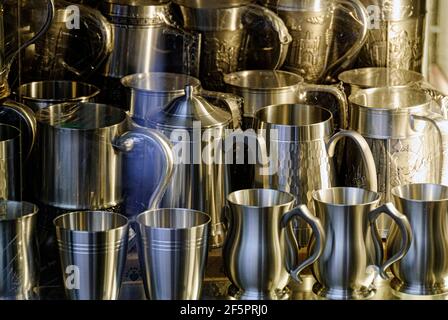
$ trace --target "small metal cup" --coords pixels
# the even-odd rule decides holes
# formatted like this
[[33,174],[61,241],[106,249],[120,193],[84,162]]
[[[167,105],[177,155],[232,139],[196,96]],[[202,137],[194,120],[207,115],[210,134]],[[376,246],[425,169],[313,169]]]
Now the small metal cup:
[[39,254],[38,249],[36,228],[37,220],[38,207],[33,204],[25,202],[4,201],[0,201],[0,242],[0,250],[2,253],[0,259],[0,299],[30,299],[34,297],[34,290],[38,285]]
[[207,214],[197,211],[185,209],[158,209],[144,212],[136,218],[138,239],[137,241],[142,275],[147,298],[153,300],[198,300],[201,295],[202,285],[207,258],[208,246],[208,239],[211,219]]
[[19,87],[18,93],[20,101],[36,111],[49,106],[62,103],[94,102],[96,96],[101,92],[96,86],[89,84],[80,82],[57,80],[55,81],[41,81],[24,84]]
[[16,128],[8,125],[0,124],[0,199],[20,200],[22,195],[22,171],[21,142],[21,132]]
[[121,215],[109,212],[88,211],[86,212],[73,212],[57,217],[54,221],[59,250],[65,290],[67,298],[73,300],[114,300],[118,299],[126,259],[128,243],[128,219]]

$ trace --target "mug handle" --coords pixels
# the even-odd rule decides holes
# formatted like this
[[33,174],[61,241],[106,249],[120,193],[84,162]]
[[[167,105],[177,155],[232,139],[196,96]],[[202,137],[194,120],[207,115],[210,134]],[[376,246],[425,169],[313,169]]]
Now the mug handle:
[[[382,206],[369,213],[369,220],[373,237],[376,255],[377,263],[380,268],[380,274],[383,279],[388,280],[387,269],[405,256],[410,248],[412,241],[412,233],[410,224],[406,216],[399,212],[392,203],[387,203]],[[382,238],[377,227],[376,221],[383,212],[392,218],[398,226],[402,236],[402,243],[401,248],[396,254],[383,264],[382,261],[384,256],[384,252]]]
[[165,161],[165,165],[163,169],[163,173],[156,189],[153,193],[148,204],[148,210],[157,209],[170,183],[174,173],[174,157],[170,141],[161,133],[156,130],[148,128],[138,127],[132,130],[134,131],[129,131],[118,137],[114,143],[114,147],[123,152],[128,152],[132,151],[135,144],[141,141],[148,141],[158,146],[164,155]]
[[352,64],[363,47],[367,39],[368,31],[368,13],[365,7],[360,0],[336,0],[336,4],[341,7],[351,7],[355,12],[360,24],[362,23],[363,29],[359,37],[354,44],[343,56],[338,59],[327,68],[327,75],[326,77],[328,81],[332,80],[331,74],[337,75],[343,70],[348,68]]
[[278,41],[280,45],[280,50],[278,58],[276,63],[271,69],[277,69],[281,67],[285,61],[288,53],[289,46],[292,41],[292,36],[291,36],[287,27],[282,19],[272,11],[264,7],[257,4],[248,4],[246,7],[248,12],[252,13],[265,19],[269,22],[272,28],[278,35]]
[[[308,208],[304,205],[300,205],[289,212],[282,217],[281,222],[281,228],[283,229],[288,227],[292,219],[296,217],[302,218],[304,220],[310,225],[313,231],[314,235],[316,239],[316,246],[311,256],[302,263],[296,267],[292,266],[288,266],[288,271],[293,279],[298,283],[302,283],[302,280],[300,274],[303,270],[317,261],[321,255],[323,251],[325,240],[325,233],[321,223],[319,219],[312,214]],[[298,251],[299,251],[297,243],[295,239],[289,231],[286,238],[288,247],[292,246]]]
[[[37,122],[34,113],[32,109],[25,105],[12,100],[7,100],[1,104],[1,109],[9,110],[14,113],[20,118],[22,119],[28,128],[28,133],[30,137],[30,144],[25,151],[26,156],[22,159],[25,161],[29,158],[33,149],[35,143],[37,130]],[[17,128],[20,130],[22,128]]]
[[366,170],[367,184],[368,189],[371,191],[377,192],[378,188],[376,168],[375,161],[373,155],[369,146],[367,142],[362,135],[354,131],[342,130],[331,138],[327,146],[328,154],[331,159],[335,156],[336,146],[339,141],[344,137],[351,138],[355,143],[359,149],[361,153],[363,159],[365,170]]

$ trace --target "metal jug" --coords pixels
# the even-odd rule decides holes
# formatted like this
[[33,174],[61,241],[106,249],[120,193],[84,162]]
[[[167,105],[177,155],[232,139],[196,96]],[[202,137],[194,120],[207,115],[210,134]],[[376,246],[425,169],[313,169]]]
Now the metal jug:
[[[392,201],[391,189],[395,187],[412,183],[448,183],[448,159],[446,155],[447,150],[448,122],[441,116],[430,111],[432,99],[419,89],[404,87],[398,88],[381,88],[362,90],[349,98],[350,104],[350,129],[356,131],[365,138],[372,151],[377,169],[378,189],[382,196],[382,203]],[[349,141],[345,147],[345,183],[361,187],[366,187],[366,183],[370,178],[365,175],[359,152]],[[389,231],[390,219],[380,219],[380,228],[383,238],[387,237]]]
[[[293,276],[297,279],[302,271],[313,263],[320,257],[325,237],[322,226],[319,220],[309,212],[305,212],[294,209],[295,197],[288,193],[275,190],[261,189],[235,191],[227,197],[230,209],[229,220],[229,234],[224,247],[223,256],[226,273],[236,288],[230,288],[228,293],[235,298],[252,300],[257,299],[287,299],[289,294],[287,286],[289,281],[288,268],[295,269]],[[289,225],[281,223],[284,218],[292,215],[302,218],[312,227],[317,243],[314,250],[306,260],[299,264],[298,248]]]
[[[267,153],[271,156],[269,166],[273,168],[272,175],[261,175],[260,171],[263,165],[258,162],[255,174],[256,187],[271,188],[292,193],[296,198],[297,204],[304,204],[313,209],[312,191],[337,186],[337,174],[333,160],[338,142],[346,137],[353,141],[362,156],[359,162],[365,163],[367,181],[369,190],[376,190],[377,186],[374,158],[364,138],[354,131],[342,131],[334,135],[333,117],[330,111],[316,106],[287,104],[266,107],[256,113],[256,125],[259,135],[265,136]],[[308,228],[302,224],[297,225],[299,244],[303,246],[307,245],[310,237]]]
[[202,39],[200,65],[200,79],[206,89],[219,91],[223,89],[223,75],[240,70],[251,69],[277,69],[283,64],[291,38],[285,25],[281,19],[271,11],[256,4],[252,4],[253,0],[236,0],[214,1],[188,0],[177,0],[173,2],[179,5],[182,14],[184,27],[188,30],[192,30],[201,33]]
[[[438,295],[448,292],[447,280],[448,272],[448,187],[440,185],[428,184],[414,184],[397,187],[392,190],[395,206],[409,219],[413,232],[413,239],[410,249],[403,259],[392,265],[392,271],[395,277],[390,284],[396,291],[414,295]],[[387,244],[388,253],[395,251],[402,239],[394,224]]]
[[388,67],[396,69],[404,69],[418,72],[422,72],[423,61],[426,32],[426,0],[361,0],[368,10],[371,20],[367,40],[360,53],[357,64],[361,67]]
[[221,108],[208,102],[204,97],[197,95],[193,86],[186,86],[185,95],[176,99],[161,111],[153,115],[148,122],[152,128],[156,128],[165,134],[174,144],[176,158],[176,167],[173,179],[163,199],[161,206],[167,208],[184,208],[198,210],[211,215],[211,245],[217,247],[223,245],[224,237],[223,211],[228,190],[229,175],[224,162],[223,154],[215,152],[214,147],[224,140],[228,134],[226,130],[239,128],[240,114],[239,105],[229,96],[226,108]]
[[[373,284],[378,274],[387,279],[386,271],[394,263],[400,260],[408,252],[412,239],[411,228],[407,219],[390,202],[379,207],[381,197],[378,193],[356,188],[335,188],[313,192],[314,205],[317,217],[321,220],[326,236],[321,257],[313,266],[313,274],[317,281],[313,288],[314,293],[323,298],[344,300],[351,299],[369,299],[376,293]],[[402,240],[398,243],[390,259],[383,264],[382,243],[376,228],[376,221],[383,212],[394,219],[398,227],[398,233],[402,236]],[[308,250],[313,251],[319,244],[313,238]],[[308,208],[304,205],[299,207],[299,211],[309,214]],[[290,219],[292,215],[284,217],[285,220]],[[373,269],[368,267],[377,264]]]
[[314,83],[320,83],[324,81],[332,81],[340,72],[349,67],[354,62],[366,39],[368,23],[367,11],[359,0],[325,0],[321,1],[311,0],[298,1],[292,0],[265,0],[261,1],[279,15],[285,22],[293,38],[284,66],[286,70],[294,72],[304,77],[307,82]]

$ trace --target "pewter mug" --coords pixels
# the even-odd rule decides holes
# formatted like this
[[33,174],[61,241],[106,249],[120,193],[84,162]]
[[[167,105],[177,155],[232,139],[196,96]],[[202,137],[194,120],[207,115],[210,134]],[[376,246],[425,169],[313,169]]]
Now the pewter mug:
[[[289,48],[288,54],[283,69],[299,74],[309,83],[322,83],[336,78],[337,74],[348,67],[354,62],[366,39],[368,27],[368,15],[362,3],[358,0],[326,0],[322,1],[310,0],[299,1],[287,0],[262,0],[266,5],[284,20],[292,36],[293,40]],[[350,44],[343,49],[338,48],[338,42]],[[358,34],[353,35],[353,29],[360,28]],[[345,36],[342,41],[338,41],[341,34]]]
[[201,33],[202,39],[199,77],[205,89],[219,91],[224,88],[223,75],[240,70],[260,68],[273,69],[280,68],[286,57],[288,46],[291,41],[291,37],[283,21],[271,11],[261,6],[253,4],[254,0],[234,1],[223,1],[176,0],[173,2],[179,5],[183,19],[183,24],[186,29]]
[[67,298],[73,300],[118,300],[123,273],[125,265],[128,245],[128,236],[129,224],[127,218],[118,214],[109,212],[88,211],[84,212],[73,212],[58,217],[54,220],[64,283],[64,287]]
[[[233,297],[240,299],[284,299],[288,297],[288,291],[286,287],[289,281],[288,270],[294,270],[293,277],[299,278],[302,271],[316,261],[321,253],[321,245],[324,241],[324,234],[320,221],[312,214],[294,209],[294,196],[284,192],[266,189],[253,189],[234,192],[228,196],[229,211],[229,233],[224,246],[223,256],[226,274],[238,291]],[[289,223],[289,219],[283,219],[288,215],[302,218],[312,227],[316,240],[316,247],[312,254],[302,263],[298,264],[298,248]]]
[[[173,170],[173,157],[170,143],[164,136],[154,130],[143,128],[133,128],[127,115],[123,110],[111,106],[89,103],[55,105],[39,110],[36,115],[38,122],[38,134],[35,153],[35,195],[43,204],[62,209],[73,210],[97,210],[110,208],[123,203],[124,168],[127,164],[123,160],[123,154],[131,153],[136,146],[143,143],[148,147],[152,147],[154,151],[153,155],[161,154],[163,158],[162,164],[159,168],[159,177],[157,187],[152,196],[145,205],[149,208],[158,204],[171,178]],[[149,167],[153,163],[147,163]]]
[[199,300],[201,296],[202,286],[208,255],[208,238],[210,231],[211,218],[207,214],[197,211],[185,209],[157,209],[142,213],[136,218],[138,239],[137,241],[142,275],[144,282],[146,297],[152,300]]
[[21,200],[22,196],[22,155],[21,136],[21,132],[16,128],[8,125],[0,124],[0,199],[17,200]]
[[[446,155],[447,150],[448,122],[441,116],[430,111],[432,102],[431,98],[421,90],[408,87],[364,89],[349,98],[350,104],[350,129],[356,131],[365,138],[372,151],[377,169],[378,189],[382,196],[382,203],[393,201],[391,191],[394,187],[414,183],[427,183],[448,184],[448,159]],[[363,172],[363,165],[360,160],[359,153],[349,141],[345,147],[345,177],[346,183],[360,187],[366,187],[366,176]],[[385,217],[379,221],[382,235],[385,239],[389,232],[390,220]]]
[[38,208],[33,204],[25,202],[3,201],[0,201],[0,233],[2,236],[0,239],[0,250],[2,253],[0,257],[0,299],[17,299],[19,300],[36,298],[36,290],[39,284],[39,254],[37,236],[37,220]]
[[[409,220],[413,233],[413,238],[410,249],[403,259],[393,264],[392,271],[395,277],[391,283],[392,288],[400,292],[413,295],[436,295],[448,292],[447,282],[448,276],[448,188],[442,185],[426,184],[414,184],[397,187],[392,190],[395,205]],[[401,240],[401,236],[394,224],[387,244],[387,251],[395,252]]]
[[[376,170],[373,156],[367,143],[361,135],[353,131],[344,131],[334,134],[333,117],[330,111],[320,107],[296,104],[287,104],[266,107],[256,113],[257,129],[259,134],[266,136],[266,148],[271,158],[269,166],[276,169],[271,175],[264,175],[259,172],[264,166],[258,162],[255,174],[255,183],[257,187],[272,188],[292,193],[296,198],[297,204],[304,204],[313,209],[312,191],[322,189],[330,188],[337,185],[337,174],[333,160],[338,142],[344,138],[350,138],[357,147],[362,155],[362,159],[358,160],[365,164],[367,181],[369,189],[376,190],[377,186],[376,179]],[[298,241],[301,246],[307,246],[309,239],[309,230],[304,224],[298,224]]]
[[361,67],[388,67],[396,69],[404,69],[418,72],[422,72],[425,39],[426,35],[426,0],[361,0],[368,10],[369,14],[372,18],[368,32],[367,40],[359,55],[357,65]]
[[[390,202],[378,208],[381,196],[377,193],[361,189],[349,188],[334,188],[313,192],[314,207],[318,218],[322,221],[326,236],[321,257],[313,266],[313,274],[317,281],[313,288],[314,293],[323,298],[343,300],[354,299],[365,299],[370,298],[376,293],[373,284],[378,274],[387,279],[386,271],[394,263],[402,259],[410,247],[412,238],[411,229],[408,221]],[[391,258],[383,264],[382,242],[376,229],[376,221],[381,213],[386,213],[395,221],[402,236],[402,240],[397,245],[391,253]],[[313,250],[316,244],[313,238],[308,250]],[[298,210],[309,212],[308,208],[302,204]]]

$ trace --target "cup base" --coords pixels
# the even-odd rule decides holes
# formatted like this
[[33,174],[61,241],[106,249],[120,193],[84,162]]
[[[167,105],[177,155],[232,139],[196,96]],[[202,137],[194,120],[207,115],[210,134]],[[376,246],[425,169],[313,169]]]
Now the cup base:
[[273,292],[251,292],[245,291],[238,289],[235,285],[230,285],[228,292],[228,299],[231,300],[289,300],[291,292],[289,288],[285,287],[283,290],[279,289]]
[[313,287],[313,292],[320,298],[331,300],[368,300],[374,297],[376,293],[376,288],[372,287],[367,288],[365,287],[359,290],[344,290],[327,288],[323,286],[319,283],[315,283]]
[[410,295],[427,296],[433,296],[444,295],[448,294],[448,288],[445,283],[439,283],[432,286],[418,285],[409,285],[396,278],[391,281],[391,288],[395,291],[400,294]]

